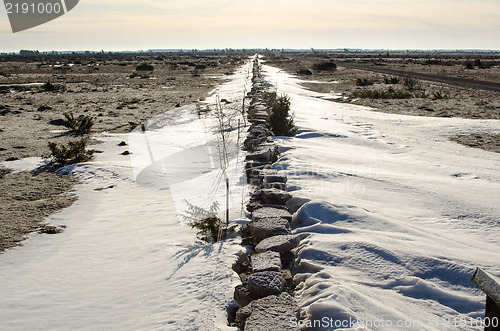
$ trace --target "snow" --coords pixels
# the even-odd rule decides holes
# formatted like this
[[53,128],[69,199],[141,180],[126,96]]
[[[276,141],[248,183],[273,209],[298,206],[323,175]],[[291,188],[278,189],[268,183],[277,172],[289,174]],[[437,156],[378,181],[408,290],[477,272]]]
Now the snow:
[[30,171],[35,169],[46,164],[46,163],[43,158],[35,157],[31,157],[29,158],[25,158],[21,160],[10,161],[6,161],[0,162],[0,167],[8,168],[15,172]]
[[[234,288],[239,282],[239,278],[232,268],[238,252],[244,249],[235,237],[221,243],[207,244],[196,240],[196,231],[182,224],[180,214],[185,210],[184,199],[196,204],[203,200],[207,206],[223,196],[221,212],[225,212],[225,180],[218,161],[218,135],[213,129],[215,122],[210,116],[203,119],[198,118],[196,107],[192,105],[169,111],[146,123],[146,134],[139,128],[129,135],[103,133],[93,137],[103,142],[97,149],[104,151],[92,162],[65,167],[62,171],[73,173],[83,181],[75,190],[80,199],[72,206],[50,217],[46,221],[55,225],[68,225],[64,232],[53,236],[34,234],[19,247],[7,251],[0,255],[0,330],[82,329],[87,330],[118,329],[157,330],[216,330],[235,329],[227,327],[226,308],[232,300]],[[240,147],[236,149],[237,135],[237,130],[228,133],[230,163],[226,172],[231,184],[231,218],[241,218],[242,198],[247,195]],[[244,89],[249,83],[248,70],[252,67],[250,61],[219,87],[205,103],[211,104],[217,95],[233,102],[232,107],[240,107]],[[31,168],[40,160],[32,159],[7,164],[19,170]],[[128,141],[128,147],[117,146],[122,141]],[[132,152],[128,157],[120,154],[125,150]]]
[[[289,187],[295,197],[312,199],[294,215],[294,232],[303,238],[297,250],[297,298],[308,318],[305,322],[328,322],[313,328],[319,330],[342,329],[417,330],[482,329],[478,327],[456,325],[462,318],[481,317],[484,307],[484,296],[469,280],[477,266],[499,275],[500,155],[449,142],[448,136],[478,132],[500,134],[499,121],[416,117],[384,114],[361,107],[324,100],[325,96],[300,87],[299,80],[265,65],[266,74],[279,91],[289,93],[299,131],[295,138],[276,137],[283,154],[276,168],[287,174]],[[94,138],[103,141],[95,161],[65,168],[83,180],[76,188],[79,199],[74,205],[46,219],[53,225],[68,225],[64,232],[53,236],[34,234],[20,247],[11,249],[0,255],[0,330],[67,329],[210,330],[227,329],[225,310],[239,281],[231,266],[242,247],[236,237],[219,244],[205,244],[195,240],[195,231],[182,224],[181,214],[186,207],[185,200],[207,207],[216,199],[225,204],[225,179],[219,165],[220,138],[213,130],[214,120],[211,116],[199,118],[195,106],[186,106],[166,113],[148,121],[145,133],[139,128],[129,135],[102,133]],[[230,160],[227,172],[231,189],[231,214],[233,218],[242,218],[241,204],[248,196],[242,168],[243,156],[237,147],[237,129],[230,132]],[[226,111],[237,111],[245,89],[249,89],[250,62],[215,91],[219,96],[233,102],[226,107]],[[36,160],[19,161],[19,168],[30,168]],[[122,139],[129,143],[125,148],[117,146]],[[205,101],[213,105],[216,93]],[[119,155],[125,150],[132,152],[129,156]]]
[[342,329],[342,324],[333,325],[329,318],[353,329],[427,329],[431,330],[480,329],[471,319],[483,316],[485,296],[469,281],[477,266],[500,275],[500,203],[500,155],[459,145],[447,139],[453,135],[479,132],[500,134],[499,121],[417,117],[374,112],[364,107],[322,100],[325,96],[299,87],[300,80],[269,66],[264,66],[265,73],[278,92],[286,92],[290,97],[298,132],[295,138],[276,137],[277,143],[283,147],[282,157],[276,168],[288,176],[288,184],[294,196],[313,200],[301,208],[294,217],[295,232],[305,237],[297,251],[298,256],[296,280],[300,282],[296,295],[308,318],[304,323],[316,323],[314,330]]

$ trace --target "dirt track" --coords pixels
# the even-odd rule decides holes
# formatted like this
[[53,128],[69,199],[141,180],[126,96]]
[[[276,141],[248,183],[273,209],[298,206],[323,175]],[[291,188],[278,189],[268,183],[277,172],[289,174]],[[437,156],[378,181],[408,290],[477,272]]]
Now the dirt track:
[[411,76],[423,80],[448,84],[450,85],[476,89],[486,90],[500,93],[500,83],[453,77],[449,77],[440,75],[428,74],[399,70],[390,69],[384,66],[371,66],[349,63],[339,63],[339,65],[347,68],[370,71],[378,73],[402,76]]

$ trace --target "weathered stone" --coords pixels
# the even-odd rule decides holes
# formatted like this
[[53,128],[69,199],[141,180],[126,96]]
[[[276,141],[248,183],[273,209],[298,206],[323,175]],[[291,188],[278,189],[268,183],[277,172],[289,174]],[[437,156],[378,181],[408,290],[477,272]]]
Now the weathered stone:
[[270,168],[265,168],[261,170],[260,173],[263,177],[277,175],[278,171],[274,169]]
[[255,118],[251,120],[253,123],[260,124],[265,124],[267,123],[267,119],[257,119]]
[[252,160],[260,162],[270,162],[274,155],[272,150],[268,148],[267,149],[261,150],[259,150],[253,153],[247,155],[246,158],[248,160]]
[[251,309],[252,311],[251,305],[247,305],[243,307],[240,307],[237,311],[235,315],[235,322],[238,327],[242,330],[244,329],[245,323],[247,319],[251,314]]
[[287,178],[286,176],[272,175],[266,175],[264,178],[264,182],[269,183],[276,183],[274,182],[281,183],[285,183],[287,182]]
[[259,253],[254,254],[250,257],[251,261],[251,264],[253,272],[268,271],[280,271],[282,266],[281,263],[281,257],[278,252],[268,251],[269,252]]
[[251,274],[248,279],[248,289],[252,297],[261,298],[270,295],[277,294],[281,293],[284,289],[285,282],[283,276],[281,272],[273,271],[263,271]]
[[252,220],[256,220],[264,218],[283,218],[289,221],[290,222],[292,218],[292,216],[286,209],[282,209],[270,207],[265,207],[254,210],[252,214]]
[[307,198],[293,197],[291,198],[293,199],[288,200],[286,204],[289,210],[292,214],[299,210],[300,207],[311,200]]
[[264,218],[252,221],[248,224],[248,228],[250,233],[257,243],[264,239],[270,237],[278,235],[291,234],[289,223],[286,219],[280,218]]
[[250,161],[246,163],[245,166],[246,169],[255,168],[261,168],[262,166],[262,170],[265,166],[271,165],[269,164],[271,163],[267,162]]
[[277,161],[279,153],[279,149],[276,145],[272,144],[267,144],[260,147],[259,148],[259,149],[253,153],[249,154],[246,156],[246,160],[262,162],[269,162],[273,163]]
[[275,182],[273,183],[262,183],[262,187],[268,189],[276,189],[284,191],[287,191],[287,185],[284,183]]
[[285,282],[285,287],[290,290],[293,289],[294,285],[293,277],[290,270],[289,269],[285,269],[281,271]]
[[286,205],[287,201],[291,199],[292,195],[284,191],[276,189],[263,189],[260,193],[261,199],[264,204]]
[[235,287],[234,296],[235,301],[242,307],[247,305],[254,300],[247,286],[240,284]]
[[295,300],[287,293],[285,292],[279,295],[272,295],[252,302],[251,307],[251,314],[246,318],[244,330],[247,331],[297,331],[301,329],[290,321],[297,321],[299,317],[299,308]]
[[297,247],[300,242],[300,238],[298,236],[290,235],[279,235],[263,239],[255,248],[256,253],[268,251],[274,251],[282,253],[288,252]]

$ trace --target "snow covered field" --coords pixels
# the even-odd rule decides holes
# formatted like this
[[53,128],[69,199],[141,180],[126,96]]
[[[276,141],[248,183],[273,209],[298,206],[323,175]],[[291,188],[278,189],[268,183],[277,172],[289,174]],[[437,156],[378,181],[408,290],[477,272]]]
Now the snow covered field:
[[[239,279],[231,268],[237,252],[243,250],[235,237],[219,244],[209,245],[196,241],[196,231],[182,224],[180,214],[185,212],[185,200],[205,208],[218,199],[225,210],[225,183],[218,161],[218,136],[213,129],[215,122],[212,118],[199,119],[195,105],[173,110],[150,120],[145,135],[139,128],[128,135],[102,133],[94,137],[104,143],[93,147],[105,153],[97,154],[95,161],[66,169],[82,179],[83,184],[77,186],[78,201],[71,207],[51,217],[48,221],[55,225],[68,225],[63,233],[52,236],[34,234],[20,247],[8,250],[0,256],[0,330],[78,330],[214,330],[227,328],[226,310]],[[231,213],[232,219],[241,217],[241,200],[247,188],[243,170],[241,150],[233,147],[237,144],[237,130],[229,134],[230,165],[227,172],[231,183]],[[250,83],[248,73],[251,66],[250,62],[214,91],[213,97],[206,99],[207,104],[214,103],[216,95],[233,102],[224,109],[240,108],[245,88]],[[37,160],[30,159],[15,164],[20,171],[36,164]],[[133,154],[129,156],[119,155],[127,149]],[[128,141],[128,147],[117,146],[122,141]]]
[[[471,330],[470,325],[460,326],[460,318],[481,317],[485,297],[468,281],[477,265],[500,275],[500,155],[466,147],[448,141],[447,136],[477,132],[500,134],[499,121],[487,121],[399,116],[373,112],[361,107],[324,100],[321,95],[300,88],[296,79],[274,68],[263,66],[268,79],[279,91],[289,94],[299,132],[295,138],[276,138],[282,149],[282,158],[278,165],[288,175],[289,187],[295,196],[312,199],[295,217],[297,232],[306,236],[299,249],[297,298],[312,322],[326,317],[340,321],[359,320],[353,329],[398,329]],[[184,199],[207,207],[210,201],[223,198],[224,187],[217,159],[218,136],[211,131],[212,121],[198,118],[195,107],[189,106],[152,119],[145,134],[139,129],[128,135],[102,134],[95,137],[105,142],[95,148],[103,151],[94,161],[70,169],[84,181],[76,188],[80,199],[71,207],[51,217],[49,223],[68,225],[64,232],[55,236],[33,235],[19,247],[0,255],[0,330],[67,329],[97,330],[110,329],[150,330],[209,330],[226,329],[225,310],[240,279],[231,269],[236,253],[243,249],[236,238],[220,244],[206,245],[195,241],[195,232],[179,222],[179,214],[185,208]],[[233,147],[228,175],[231,183],[232,218],[241,217],[241,198],[247,196],[242,166],[243,156]],[[249,63],[218,89],[219,96],[233,102],[229,107],[238,108],[245,86],[249,89]],[[237,143],[234,130],[231,134],[232,147]],[[118,147],[121,140],[127,140],[130,146]],[[401,328],[395,328],[397,322],[410,323]],[[132,152],[131,157],[119,155],[125,150]],[[329,330],[336,326],[328,324],[322,329]]]
[[269,81],[291,97],[291,104],[299,131],[295,138],[277,138],[284,152],[279,165],[288,176],[290,189],[295,196],[312,199],[295,217],[298,232],[308,236],[302,243],[298,253],[298,280],[302,280],[296,295],[309,317],[309,323],[315,320],[320,329],[328,330],[342,325],[329,322],[329,317],[358,329],[399,329],[470,330],[484,311],[484,295],[469,281],[476,267],[480,266],[500,275],[500,155],[459,145],[448,140],[450,136],[477,132],[500,134],[499,121],[482,121],[447,118],[412,117],[374,112],[362,107],[323,100],[327,96],[302,89],[298,80],[274,68],[264,66]]

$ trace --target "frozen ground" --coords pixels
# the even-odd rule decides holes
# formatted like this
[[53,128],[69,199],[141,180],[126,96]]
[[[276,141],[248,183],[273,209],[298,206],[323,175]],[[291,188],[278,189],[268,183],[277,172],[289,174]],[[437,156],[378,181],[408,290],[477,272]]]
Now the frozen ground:
[[[226,328],[226,307],[232,298],[234,287],[239,280],[231,268],[241,247],[235,238],[220,244],[205,244],[196,240],[196,232],[180,222],[180,214],[185,211],[185,199],[199,206],[208,207],[214,201],[219,201],[223,211],[225,203],[225,180],[219,166],[219,136],[213,129],[216,122],[209,116],[199,119],[196,106],[185,106],[151,119],[146,125],[146,134],[139,129],[128,135],[102,133],[94,137],[104,143],[94,147],[105,152],[97,155],[95,161],[66,169],[82,179],[83,183],[76,188],[79,199],[73,206],[51,217],[48,221],[55,225],[65,224],[67,228],[63,233],[52,236],[35,234],[20,247],[8,250],[0,256],[0,330],[102,330],[106,329],[141,330],[214,330]],[[247,189],[239,149],[233,147],[238,143],[236,130],[228,135],[230,158],[228,174],[231,184],[231,209],[233,218],[241,217],[241,200]],[[232,102],[224,108],[228,111],[240,107],[245,87],[249,82],[248,71],[251,67],[249,63],[216,90],[206,104],[213,103],[217,95]],[[32,167],[40,160],[31,159],[15,163],[17,171]],[[128,147],[117,146],[123,140],[128,141]],[[120,154],[127,149],[132,153],[129,157]]]
[[448,140],[450,136],[477,132],[499,134],[500,126],[497,120],[470,120],[450,118],[431,118],[384,114],[370,111],[366,108],[324,100],[327,96],[305,90],[297,85],[298,80],[274,68],[265,66],[266,75],[279,91],[288,93],[299,130],[295,138],[276,138],[284,151],[279,166],[288,176],[290,189],[295,196],[312,199],[295,217],[297,232],[308,236],[298,250],[297,280],[301,281],[297,293],[301,306],[306,310],[310,323],[316,319],[319,329],[331,330],[340,324],[322,323],[324,317],[346,322],[359,321],[350,325],[355,329],[398,329],[471,330],[471,318],[481,317],[484,310],[484,297],[469,280],[478,265],[500,275],[500,154],[464,147]]

